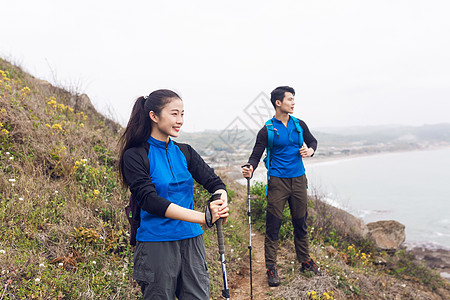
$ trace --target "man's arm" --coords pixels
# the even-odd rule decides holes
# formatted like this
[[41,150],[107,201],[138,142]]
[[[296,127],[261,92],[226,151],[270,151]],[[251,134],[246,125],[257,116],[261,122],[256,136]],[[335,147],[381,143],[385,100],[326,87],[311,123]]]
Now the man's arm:
[[302,127],[303,131],[303,136],[306,147],[304,145],[299,151],[303,158],[304,157],[312,157],[314,154],[317,148],[317,142],[316,138],[312,135],[308,127],[304,121],[300,120],[300,126]]
[[253,150],[249,158],[248,163],[250,163],[253,168],[253,172],[256,169],[265,150],[267,146],[268,133],[267,132],[266,126],[265,126],[258,132],[255,144],[253,148]]

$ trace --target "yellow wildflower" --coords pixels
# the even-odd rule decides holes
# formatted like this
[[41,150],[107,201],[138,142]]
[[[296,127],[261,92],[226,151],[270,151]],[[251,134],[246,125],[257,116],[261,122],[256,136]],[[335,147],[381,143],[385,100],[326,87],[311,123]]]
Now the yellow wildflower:
[[68,107],[63,104],[57,104],[58,109],[62,112],[64,112],[67,108]]
[[51,126],[49,124],[45,124],[46,127],[51,128]]
[[101,192],[95,189],[94,190],[94,194],[97,195]]
[[84,124],[82,123],[80,123],[80,127],[83,128],[84,128]]
[[82,162],[78,161],[76,161],[74,167],[73,166],[74,170],[75,172],[82,164]]
[[24,97],[31,93],[31,91],[29,87],[24,87],[21,91],[21,96]]
[[51,128],[53,129],[62,130],[62,128],[60,124],[56,123],[57,124],[53,124]]
[[9,134],[9,131],[5,129],[2,129],[1,132],[7,134]]
[[317,298],[317,294],[314,290],[312,291],[307,293],[308,297],[311,299],[319,299]]
[[49,98],[46,99],[50,101],[47,102],[48,105],[53,107],[56,108],[57,106],[56,98],[53,96]]

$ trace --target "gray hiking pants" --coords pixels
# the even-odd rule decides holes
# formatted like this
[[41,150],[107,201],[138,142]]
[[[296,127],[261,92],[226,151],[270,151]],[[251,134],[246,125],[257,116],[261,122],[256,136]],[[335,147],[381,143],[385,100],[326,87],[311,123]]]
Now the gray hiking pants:
[[177,241],[157,242],[138,242],[135,250],[134,259],[134,272],[133,277],[141,287],[143,299],[160,300],[158,299],[171,300],[177,298],[182,300],[185,299],[209,299],[209,279],[203,235],[184,240]]

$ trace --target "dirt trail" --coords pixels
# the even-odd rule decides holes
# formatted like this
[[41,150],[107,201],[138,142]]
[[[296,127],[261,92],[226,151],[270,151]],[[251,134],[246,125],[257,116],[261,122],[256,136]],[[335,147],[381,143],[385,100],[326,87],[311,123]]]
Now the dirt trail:
[[[271,289],[277,289],[268,286],[265,266],[264,253],[264,235],[258,232],[252,232],[252,275],[253,299],[270,299],[269,293]],[[247,255],[241,264],[241,270],[236,274],[232,274],[230,289],[230,299],[250,299],[250,281],[249,258],[247,251]]]
[[[278,287],[268,287],[264,255],[264,234],[260,233],[252,226],[252,281],[253,300],[270,299],[270,296]],[[240,268],[239,270],[228,275],[230,294],[230,299],[234,300],[247,299],[251,299],[250,294],[250,280],[249,257],[248,248],[245,255],[240,262]],[[236,194],[236,202],[230,205],[230,210],[247,210],[247,188],[235,182],[233,187]],[[286,250],[281,246],[278,255],[278,261],[283,262],[286,255]],[[248,247],[248,219],[242,219],[242,222],[247,222],[246,233],[245,231],[246,238],[245,240]],[[240,178],[240,169],[236,169],[232,178]],[[283,282],[283,276],[281,272],[280,278]],[[230,177],[230,172],[228,169],[228,173]]]

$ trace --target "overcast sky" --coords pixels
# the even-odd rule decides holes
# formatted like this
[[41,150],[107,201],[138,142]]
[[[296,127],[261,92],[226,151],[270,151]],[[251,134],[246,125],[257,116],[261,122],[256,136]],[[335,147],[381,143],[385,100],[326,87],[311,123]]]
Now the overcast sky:
[[185,131],[199,131],[207,129],[225,129],[237,116],[247,123],[243,110],[263,93],[269,94],[277,85],[290,85],[296,89],[295,115],[306,121],[311,129],[335,126],[392,124],[417,125],[450,122],[450,0],[388,0],[366,1],[359,0],[299,1],[152,1],[22,1],[0,0],[0,56],[16,63],[36,77],[67,86],[88,94],[96,108],[101,112],[114,111],[116,120],[125,125],[136,97],[160,88],[173,89],[181,95],[185,104]]

